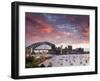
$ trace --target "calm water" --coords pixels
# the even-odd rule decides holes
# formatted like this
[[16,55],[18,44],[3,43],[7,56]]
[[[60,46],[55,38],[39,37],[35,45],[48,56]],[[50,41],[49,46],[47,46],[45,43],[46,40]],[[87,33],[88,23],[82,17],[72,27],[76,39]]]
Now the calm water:
[[53,55],[52,58],[49,59],[45,61],[38,65],[44,64],[46,66],[58,67],[61,66],[74,66],[85,65],[83,66],[88,65],[89,65],[89,54],[70,54],[72,55],[68,54],[69,55]]

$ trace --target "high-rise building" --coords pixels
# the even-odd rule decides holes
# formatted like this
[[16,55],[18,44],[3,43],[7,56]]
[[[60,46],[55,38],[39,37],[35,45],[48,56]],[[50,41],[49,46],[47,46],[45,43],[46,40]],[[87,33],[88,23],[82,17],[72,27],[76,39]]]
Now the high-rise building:
[[72,51],[72,46],[70,45],[68,45],[68,50],[71,51]]

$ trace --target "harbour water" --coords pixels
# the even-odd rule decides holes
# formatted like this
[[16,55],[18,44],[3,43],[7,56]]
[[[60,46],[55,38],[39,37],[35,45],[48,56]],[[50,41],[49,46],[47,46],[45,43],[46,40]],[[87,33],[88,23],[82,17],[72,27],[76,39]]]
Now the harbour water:
[[51,58],[46,60],[43,62],[39,64],[39,66],[44,65],[46,67],[51,66],[49,67],[54,67],[67,66],[77,66],[84,65],[82,66],[89,65],[89,54],[71,54],[63,55],[65,54],[61,55],[52,55],[48,54],[52,57]]

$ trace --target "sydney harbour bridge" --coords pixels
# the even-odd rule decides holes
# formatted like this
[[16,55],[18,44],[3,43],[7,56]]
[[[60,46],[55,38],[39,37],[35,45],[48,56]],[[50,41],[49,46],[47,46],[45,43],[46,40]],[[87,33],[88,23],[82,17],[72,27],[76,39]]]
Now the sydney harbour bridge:
[[39,54],[43,53],[47,53],[51,54],[56,53],[56,48],[58,47],[54,46],[56,45],[49,42],[38,42],[36,43],[35,43],[27,47],[26,48],[26,54],[34,54],[41,53]]

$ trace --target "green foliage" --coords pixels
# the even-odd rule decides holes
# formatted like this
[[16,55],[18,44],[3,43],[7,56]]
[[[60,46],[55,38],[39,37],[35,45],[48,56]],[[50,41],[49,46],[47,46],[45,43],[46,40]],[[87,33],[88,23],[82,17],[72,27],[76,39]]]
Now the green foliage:
[[26,66],[24,67],[29,68],[33,68],[38,67],[38,61],[39,60],[35,59],[35,57],[26,57],[25,63],[26,61]]

